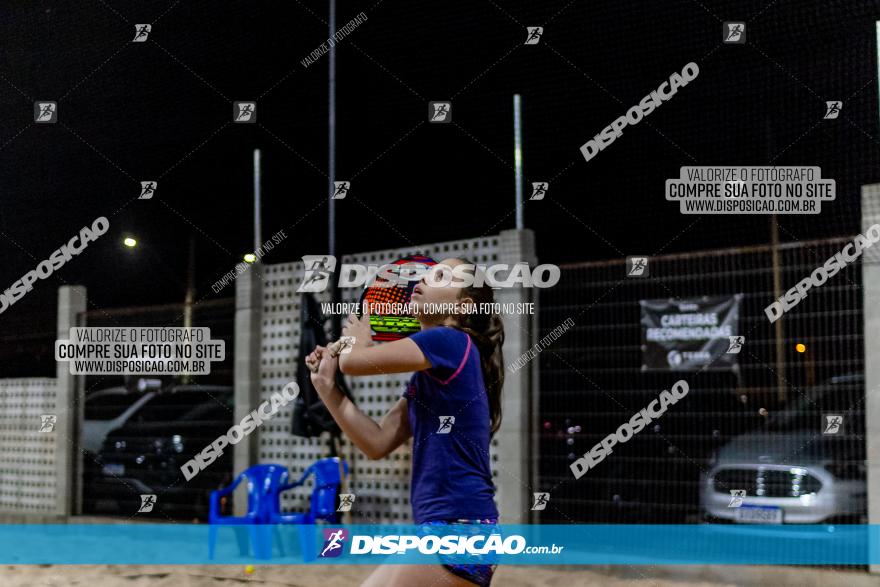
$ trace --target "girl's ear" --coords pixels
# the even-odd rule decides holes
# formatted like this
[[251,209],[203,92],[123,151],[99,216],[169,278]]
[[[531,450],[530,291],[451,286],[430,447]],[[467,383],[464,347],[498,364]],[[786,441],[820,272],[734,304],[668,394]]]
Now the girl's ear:
[[468,296],[464,296],[459,299],[459,304],[462,306],[467,306],[474,305],[475,303],[472,297]]

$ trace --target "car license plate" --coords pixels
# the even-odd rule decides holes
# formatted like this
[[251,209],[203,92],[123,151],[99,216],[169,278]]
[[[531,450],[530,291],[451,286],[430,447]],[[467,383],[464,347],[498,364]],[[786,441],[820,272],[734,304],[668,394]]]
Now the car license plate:
[[124,475],[125,471],[125,466],[122,464],[105,464],[102,470],[104,475],[116,476],[120,476]]
[[745,523],[782,524],[783,520],[782,508],[771,506],[749,506],[743,505],[737,509],[737,521]]

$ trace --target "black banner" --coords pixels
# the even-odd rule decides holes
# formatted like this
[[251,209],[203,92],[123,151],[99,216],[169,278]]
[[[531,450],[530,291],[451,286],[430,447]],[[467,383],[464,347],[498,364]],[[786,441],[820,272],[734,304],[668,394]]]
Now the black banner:
[[738,365],[737,358],[744,341],[739,335],[739,315],[742,293],[737,295],[679,299],[641,300],[642,348],[642,370],[684,371],[737,369]]

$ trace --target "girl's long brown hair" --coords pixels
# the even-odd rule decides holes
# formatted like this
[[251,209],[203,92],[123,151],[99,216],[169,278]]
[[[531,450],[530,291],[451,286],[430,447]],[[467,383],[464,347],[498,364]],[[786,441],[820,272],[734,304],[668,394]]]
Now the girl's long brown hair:
[[[473,312],[457,315],[455,327],[469,335],[479,351],[484,382],[488,400],[490,415],[490,439],[500,427],[502,419],[502,402],[501,397],[504,380],[503,344],[505,336],[501,317],[496,313]],[[483,278],[481,286],[473,285],[463,288],[460,294],[460,298],[470,297],[478,308],[485,308],[493,306],[481,306],[481,304],[492,304],[494,300],[494,290]],[[462,258],[463,263],[474,267],[474,272],[479,271],[474,263]]]

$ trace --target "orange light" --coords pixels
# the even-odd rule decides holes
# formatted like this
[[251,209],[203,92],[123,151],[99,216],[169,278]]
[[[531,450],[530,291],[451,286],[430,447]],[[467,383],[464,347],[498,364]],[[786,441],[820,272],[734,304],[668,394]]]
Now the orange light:
[[806,350],[806,346],[802,343],[798,343],[795,348],[798,353],[804,353]]

